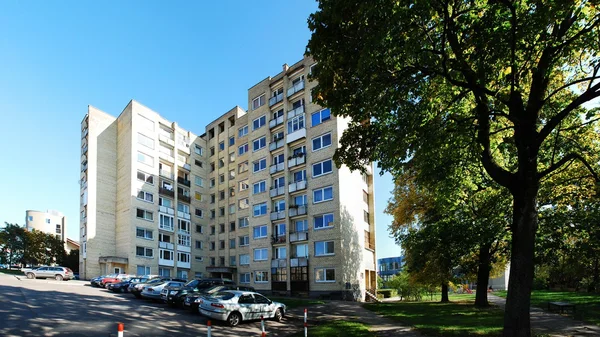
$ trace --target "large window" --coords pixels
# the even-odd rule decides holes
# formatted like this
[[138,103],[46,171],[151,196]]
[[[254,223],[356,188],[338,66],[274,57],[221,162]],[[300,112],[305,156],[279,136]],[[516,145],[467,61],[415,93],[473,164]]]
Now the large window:
[[191,239],[190,235],[178,234],[178,245],[183,246],[190,247],[191,245]]
[[195,176],[195,185],[201,187],[203,187],[203,181],[202,177],[198,176]]
[[[239,276],[239,282],[242,283],[250,283],[250,273],[240,273]],[[241,262],[240,260],[240,264],[242,264]]]
[[292,247],[293,252],[294,250],[295,256],[296,257],[308,257],[308,244],[300,244]]
[[141,200],[153,203],[153,194],[145,191],[140,190],[141,191],[138,191],[137,197],[140,201]]
[[267,206],[266,202],[265,202],[253,206],[253,214],[255,217],[265,215],[267,214]]
[[143,163],[149,166],[153,167],[154,163],[154,159],[152,156],[145,154],[141,152],[138,152],[137,156],[138,160],[138,162]]
[[267,161],[266,158],[263,158],[259,160],[254,162],[253,163],[253,173],[255,173],[263,170],[266,169],[267,165]]
[[174,261],[174,253],[172,250],[168,250],[160,249],[159,252],[159,258],[162,259],[172,261]]
[[296,220],[294,224],[296,233],[297,232],[307,232],[308,230],[308,221],[305,219],[301,220]]
[[248,143],[246,143],[238,147],[238,155],[240,156],[246,153],[246,151],[247,153],[249,148]]
[[253,99],[252,104],[252,109],[255,110],[261,106],[265,104],[265,100],[266,100],[265,94],[263,94]]
[[331,137],[331,133],[327,133],[320,136],[316,137],[312,139],[312,150],[315,151],[331,146],[332,141]]
[[318,282],[335,282],[335,269],[333,268],[318,268],[316,269],[315,270],[315,281]]
[[259,249],[254,249],[254,261],[263,261],[268,259],[268,249],[266,248],[257,248]]
[[305,181],[306,179],[306,170],[301,170],[293,172],[293,182]]
[[164,230],[173,231],[174,229],[174,220],[173,216],[171,216],[164,214],[159,214],[159,228]]
[[287,257],[287,251],[286,247],[278,247],[274,249],[274,259],[286,259]]
[[137,115],[140,117],[139,122],[142,127],[142,128],[154,131],[155,125],[154,121],[140,114]]
[[180,262],[185,263],[189,263],[190,261],[190,255],[189,253],[185,253],[179,252],[177,253],[178,257],[177,261]]
[[138,133],[138,143],[151,149],[154,149],[154,140],[151,138],[140,133]]
[[140,276],[144,275],[150,275],[151,273],[151,268],[150,266],[138,265],[136,270],[137,274],[135,274]]
[[250,258],[249,254],[243,254],[239,255],[239,264],[242,265],[249,265],[250,263]]
[[203,156],[203,148],[200,146],[196,144],[194,144],[194,152],[198,155]]
[[244,235],[246,236],[240,236],[239,239],[239,246],[245,246],[249,245],[249,235]]
[[292,133],[301,129],[305,128],[304,114],[300,114],[295,116],[287,122],[288,130],[288,134]]
[[323,188],[314,190],[313,193],[313,202],[316,203],[332,200],[333,198],[333,188],[331,186]]
[[328,214],[325,214],[317,216],[315,216],[314,221],[314,229],[318,229],[329,228],[333,227],[333,225],[334,217],[332,213]]
[[153,213],[149,211],[143,209],[137,208],[136,210],[136,214],[137,218],[153,221]]
[[256,139],[253,142],[253,151],[257,151],[265,147],[266,147],[266,138],[264,135],[263,137]]
[[324,175],[332,172],[332,160],[330,159],[312,165],[312,174],[313,178],[316,177]]
[[146,239],[152,240],[153,238],[153,231],[149,229],[138,227],[136,227],[136,237]]
[[248,125],[244,125],[244,126],[238,129],[238,137],[242,137],[247,135],[248,133]]
[[253,130],[256,130],[262,127],[266,124],[266,115],[264,115],[254,120],[253,121]]
[[253,228],[253,238],[255,239],[266,238],[267,236],[267,225],[261,225]]
[[334,242],[332,241],[318,241],[314,243],[315,251],[315,256],[321,256],[334,255]]
[[261,193],[266,191],[266,181],[263,180],[263,181],[258,182],[253,184],[253,194],[256,194]]
[[247,217],[242,217],[244,218],[239,218],[239,223],[238,227],[240,228],[247,227],[249,224],[249,218]]
[[136,246],[136,255],[140,257],[153,257],[153,249],[151,248],[139,246]]
[[258,283],[265,283],[269,281],[268,275],[269,273],[265,271],[255,271],[255,282]]
[[313,127],[331,119],[330,109],[327,108],[322,110],[312,113],[311,118],[311,124]]
[[146,183],[151,184],[153,185],[154,181],[153,180],[153,175],[140,171],[138,171],[137,174],[137,179]]

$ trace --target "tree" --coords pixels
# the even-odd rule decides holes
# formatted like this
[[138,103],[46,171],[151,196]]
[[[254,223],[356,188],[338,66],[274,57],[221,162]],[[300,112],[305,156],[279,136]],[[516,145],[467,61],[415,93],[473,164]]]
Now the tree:
[[503,332],[505,336],[530,336],[529,306],[533,274],[534,245],[537,228],[537,198],[542,180],[567,165],[584,165],[596,181],[594,156],[573,134],[596,121],[596,109],[588,109],[583,105],[600,96],[598,45],[600,18],[597,1],[481,1],[458,1],[406,0],[373,3],[355,0],[320,0],[318,11],[310,16],[308,23],[313,33],[306,50],[318,63],[312,75],[319,81],[313,95],[320,105],[330,107],[335,115],[349,118],[349,128],[343,132],[335,158],[337,165],[344,164],[351,169],[363,170],[366,163],[376,159],[381,170],[401,172],[405,164],[415,157],[431,155],[458,146],[450,139],[440,148],[431,145],[431,122],[462,135],[472,134],[477,144],[468,150],[476,153],[489,176],[512,195],[511,248],[511,269]]
[[2,252],[6,259],[7,264],[10,266],[18,262],[20,262],[23,254],[24,246],[24,242],[23,238],[26,232],[24,228],[18,225],[14,224],[5,223],[5,227],[0,230],[0,240],[1,248]]

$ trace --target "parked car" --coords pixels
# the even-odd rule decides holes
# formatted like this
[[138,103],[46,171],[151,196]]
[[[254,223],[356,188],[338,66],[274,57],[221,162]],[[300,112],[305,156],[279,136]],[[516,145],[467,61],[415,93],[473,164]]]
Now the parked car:
[[113,274],[113,275],[105,277],[100,280],[99,285],[104,288],[106,288],[106,285],[112,283],[120,282],[123,280],[130,278],[131,276],[127,274]]
[[183,306],[184,301],[187,294],[189,292],[197,291],[211,287],[215,285],[227,285],[236,286],[235,282],[218,278],[209,278],[205,279],[195,279],[186,283],[183,287],[167,287],[163,290],[165,293],[165,299],[166,303],[172,306]]
[[141,293],[144,286],[149,285],[157,285],[163,283],[167,281],[178,281],[183,283],[187,282],[185,281],[187,280],[156,277],[157,278],[152,278],[146,281],[147,282],[135,283],[131,283],[128,290],[131,293],[137,298],[142,298]]
[[167,281],[160,283],[152,285],[153,284],[148,284],[143,286],[141,293],[142,298],[157,300],[161,299],[161,293],[164,288],[170,286],[182,286],[185,282],[175,281]]
[[106,289],[110,291],[117,292],[127,292],[129,287],[130,283],[135,282],[143,282],[147,280],[148,279],[132,277],[134,278],[130,278],[120,281],[122,282],[109,283],[106,285]]
[[58,281],[74,279],[73,271],[70,268],[58,266],[44,266],[38,268],[29,270],[25,270],[24,272],[27,278],[31,279],[40,278],[53,278]]
[[192,312],[199,313],[199,309],[198,308],[201,296],[211,295],[217,292],[225,290],[234,290],[249,291],[253,292],[256,290],[252,287],[244,286],[220,285],[214,285],[210,287],[187,293],[183,302],[184,308],[189,308]]
[[99,287],[100,285],[99,281],[100,282],[103,278],[110,276],[108,275],[103,275],[91,279],[90,281],[90,285],[93,287]]
[[285,314],[286,310],[286,306],[280,302],[275,302],[260,294],[255,292],[227,290],[216,293],[210,296],[204,296],[200,298],[199,305],[199,312],[203,315],[213,319],[225,321],[231,326],[236,326],[243,321],[247,320],[260,319],[261,316],[267,319],[273,318],[277,321],[281,321]]

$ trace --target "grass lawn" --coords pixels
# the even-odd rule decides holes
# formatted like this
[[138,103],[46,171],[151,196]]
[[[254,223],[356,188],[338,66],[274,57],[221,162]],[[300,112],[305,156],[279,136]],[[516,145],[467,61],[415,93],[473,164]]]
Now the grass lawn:
[[308,306],[320,304],[324,304],[325,302],[320,300],[310,299],[297,298],[283,297],[269,297],[271,300],[279,302],[285,304],[288,308],[295,308],[304,306]]
[[421,332],[429,336],[498,336],[502,333],[504,311],[494,307],[479,309],[473,306],[475,295],[470,293],[464,295],[450,295],[450,303],[442,303],[429,301],[415,302],[397,302],[374,304],[365,304],[366,308],[407,325],[411,325]]
[[21,270],[15,269],[0,269],[0,273],[10,274],[15,275],[19,275],[24,276],[24,274]]
[[[329,322],[317,323],[317,325],[310,325],[308,328],[308,336],[331,337],[362,337],[373,336],[373,333],[368,332],[368,326],[364,324],[356,322],[340,321],[333,321]],[[301,331],[291,336],[293,337],[304,337],[304,330]]]
[[[531,305],[546,310],[548,302],[562,301],[572,303],[576,305],[576,311],[574,315],[575,319],[581,320],[598,325],[600,325],[600,294],[596,294],[575,292],[562,291],[534,290],[531,295]],[[495,291],[494,294],[502,297],[506,297],[506,291]]]

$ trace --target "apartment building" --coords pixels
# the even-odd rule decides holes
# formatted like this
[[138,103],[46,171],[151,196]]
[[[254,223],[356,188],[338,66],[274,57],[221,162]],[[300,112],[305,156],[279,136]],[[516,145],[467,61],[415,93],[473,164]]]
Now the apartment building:
[[201,277],[202,263],[201,250],[203,219],[199,217],[192,222],[192,214],[201,215],[203,188],[206,177],[202,156],[205,143],[203,139],[171,122],[136,101],[131,101],[117,118],[90,106],[81,124],[81,196],[80,239],[82,246],[80,257],[80,272],[83,279],[109,273],[150,274],[184,278]]
[[[308,57],[291,66],[284,65],[282,72],[259,82],[248,90],[248,112],[236,107],[207,125],[204,133],[199,137],[181,129],[133,100],[117,119],[90,107],[82,126],[82,164],[82,264],[89,266],[87,277],[119,269],[131,273],[158,273],[164,275],[222,277],[267,293],[313,296],[324,295],[359,300],[364,299],[366,290],[376,288],[375,227],[372,165],[365,167],[366,173],[352,172],[346,167],[337,168],[332,159],[348,120],[331,115],[330,110],[312,103],[311,90],[316,83],[307,80],[314,62]],[[179,235],[181,221],[189,225],[190,245],[163,239],[167,235]],[[191,264],[180,265],[179,257],[170,259],[166,266],[163,252],[167,251],[190,254]],[[186,199],[172,192],[181,188],[192,197]],[[187,185],[172,177],[184,177]]]
[[51,234],[59,238],[64,242],[67,240],[66,235],[67,219],[62,213],[55,210],[47,210],[46,212],[31,210],[26,210],[26,215],[25,228],[29,231],[35,230],[44,232],[48,234]]

